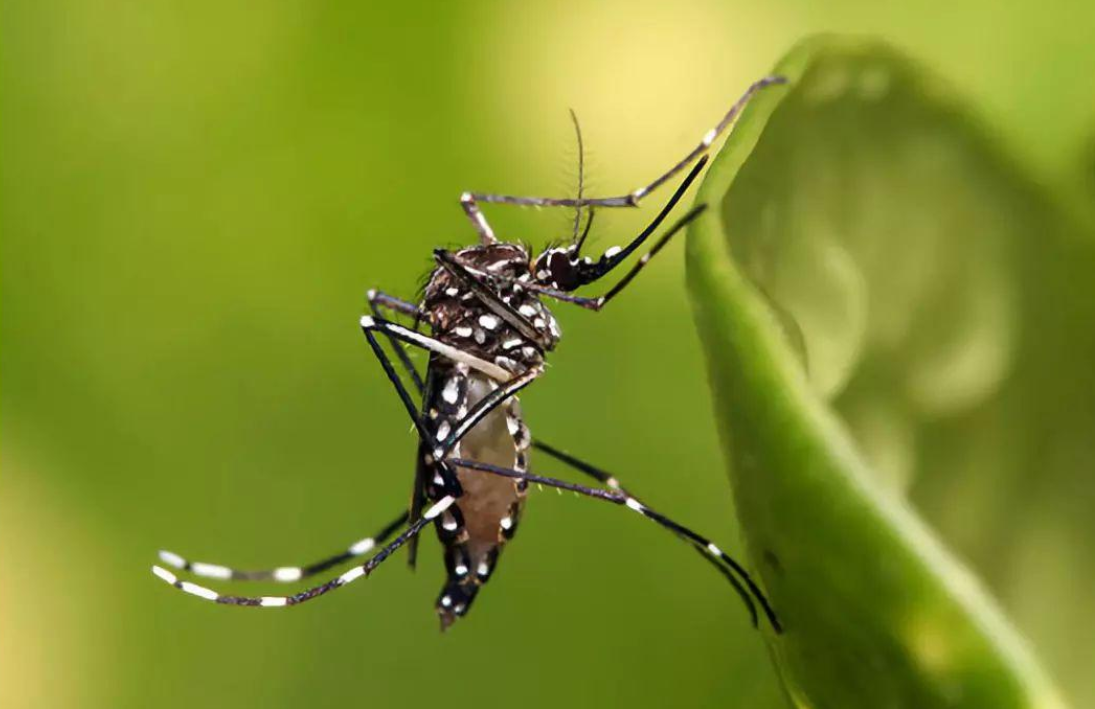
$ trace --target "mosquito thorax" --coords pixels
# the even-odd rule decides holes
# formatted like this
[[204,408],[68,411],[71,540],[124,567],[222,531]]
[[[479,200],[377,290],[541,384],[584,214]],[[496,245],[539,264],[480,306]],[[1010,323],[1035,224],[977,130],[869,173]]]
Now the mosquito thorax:
[[471,288],[443,267],[436,268],[432,273],[425,290],[423,305],[429,323],[438,339],[491,362],[511,372],[518,373],[543,363],[544,352],[553,349],[561,336],[557,321],[535,292],[525,287],[533,278],[530,268],[530,257],[523,245],[508,243],[497,243],[466,248],[454,253],[458,261],[476,272],[491,277],[484,280],[486,286],[498,296],[502,303],[520,315],[540,337],[540,343],[531,340],[516,329],[511,322],[488,307]]

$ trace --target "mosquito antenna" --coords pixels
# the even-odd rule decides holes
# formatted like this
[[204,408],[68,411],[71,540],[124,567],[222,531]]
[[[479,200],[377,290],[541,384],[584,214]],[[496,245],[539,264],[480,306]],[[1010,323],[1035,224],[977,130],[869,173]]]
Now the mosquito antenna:
[[573,237],[580,247],[580,243],[585,237],[584,233],[580,238],[579,233],[582,209],[580,203],[583,197],[584,189],[584,147],[583,138],[579,122],[573,107],[569,111],[576,135],[578,150],[578,179],[577,198],[579,202],[575,210],[573,230]]

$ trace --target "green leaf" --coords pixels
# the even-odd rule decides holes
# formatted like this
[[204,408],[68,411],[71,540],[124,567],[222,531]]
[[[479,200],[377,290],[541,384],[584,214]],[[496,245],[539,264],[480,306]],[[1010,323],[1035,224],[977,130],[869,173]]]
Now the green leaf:
[[913,438],[917,422],[961,416],[992,398],[1006,380],[1016,358],[1016,242],[1052,222],[1052,216],[993,144],[937,82],[896,52],[873,42],[822,37],[801,44],[776,68],[790,83],[764,91],[748,107],[712,166],[696,200],[710,207],[690,228],[687,249],[688,279],[697,323],[705,348],[719,425],[750,559],[786,629],[782,635],[767,635],[783,683],[793,702],[802,707],[1063,707],[1063,700],[991,598],[901,498],[916,472]]

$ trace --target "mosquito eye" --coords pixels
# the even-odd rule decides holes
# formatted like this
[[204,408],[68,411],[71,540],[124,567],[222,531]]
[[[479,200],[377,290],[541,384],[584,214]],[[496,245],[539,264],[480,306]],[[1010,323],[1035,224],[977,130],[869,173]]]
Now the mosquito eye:
[[564,253],[558,252],[553,252],[548,256],[547,263],[547,268],[556,287],[562,290],[573,290],[579,286],[577,273],[574,265]]

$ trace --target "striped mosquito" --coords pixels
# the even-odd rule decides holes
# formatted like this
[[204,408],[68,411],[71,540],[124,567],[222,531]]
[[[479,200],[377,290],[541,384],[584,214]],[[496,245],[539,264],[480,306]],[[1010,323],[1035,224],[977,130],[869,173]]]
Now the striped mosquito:
[[[241,571],[217,564],[189,561],[172,552],[160,552],[163,564],[193,576],[224,580],[297,582],[375,551],[366,561],[325,582],[290,596],[229,596],[178,577],[175,572],[156,565],[152,571],[165,582],[190,594],[225,605],[272,607],[293,606],[324,595],[369,574],[404,544],[414,566],[418,533],[432,523],[443,548],[447,579],[435,604],[443,629],[468,612],[480,589],[496,570],[501,550],[517,531],[530,482],[617,505],[643,516],[690,544],[729,581],[757,626],[757,605],[777,633],[782,628],[766,597],[741,565],[707,538],[655,510],[626,489],[615,476],[531,436],[523,418],[517,394],[544,373],[545,355],[557,346],[562,332],[543,299],[554,299],[598,312],[623,290],[668,241],[706,208],[698,204],[671,225],[613,287],[598,297],[575,296],[576,289],[596,283],[619,267],[657,231],[705,166],[709,148],[757,91],[785,80],[774,76],[755,81],[693,150],[653,182],[619,197],[586,198],[580,187],[576,198],[523,197],[468,192],[461,195],[460,204],[478,235],[479,244],[455,251],[434,250],[435,266],[418,304],[377,291],[368,292],[370,311],[360,322],[367,341],[406,409],[419,436],[414,486],[410,507],[375,534],[330,557],[305,566],[286,566],[260,571]],[[574,238],[534,257],[521,245],[498,240],[479,206],[484,203],[575,208]],[[597,209],[637,206],[643,198],[687,169],[685,177],[652,222],[624,248],[612,247],[595,260],[580,254]],[[532,448],[590,477],[604,487],[589,487],[535,474],[528,467]],[[417,347],[430,353],[425,378],[417,371],[405,347]],[[380,339],[386,339],[411,385],[405,383]],[[409,327],[388,318],[393,314],[413,320]],[[584,229],[579,233],[582,208],[588,211]],[[419,331],[424,322],[430,334]]]

